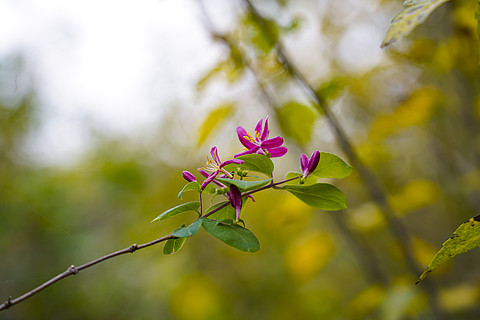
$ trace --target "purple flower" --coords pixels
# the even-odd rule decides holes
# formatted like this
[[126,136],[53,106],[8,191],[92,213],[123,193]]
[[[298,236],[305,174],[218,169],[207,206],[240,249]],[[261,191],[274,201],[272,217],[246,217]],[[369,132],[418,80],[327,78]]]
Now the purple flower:
[[316,151],[311,155],[310,160],[307,155],[303,154],[301,154],[300,159],[301,169],[303,173],[302,178],[303,179],[307,178],[309,174],[313,172],[316,168],[319,162],[320,156],[320,151]]
[[236,157],[247,154],[261,154],[268,155],[273,158],[274,157],[280,157],[286,154],[288,148],[281,146],[283,143],[283,138],[279,136],[275,137],[276,138],[267,139],[269,134],[268,123],[268,115],[265,119],[265,126],[263,126],[263,119],[259,120],[255,128],[254,137],[247,131],[243,127],[239,126],[236,128],[237,134],[241,143],[245,147],[246,151],[237,154],[233,157]]
[[227,192],[227,196],[229,199],[230,203],[235,210],[236,212],[236,220],[239,220],[242,206],[243,203],[241,193],[238,188],[234,185],[230,185],[229,191]]
[[183,171],[182,174],[183,178],[189,182],[193,182],[197,180],[196,179],[194,175],[188,171]]
[[[203,176],[208,178],[210,174],[205,171],[206,170],[200,169],[199,168],[199,173],[203,175]],[[225,188],[226,188],[226,185],[219,182],[215,180],[212,181],[220,187]],[[226,176],[224,174],[219,176],[221,177],[221,178]]]
[[201,191],[221,172],[230,178],[233,178],[232,174],[223,168],[225,166],[232,163],[241,164],[245,161],[238,159],[234,159],[228,160],[222,163],[219,158],[217,148],[213,146],[210,152],[213,160],[210,160],[207,156],[207,162],[204,168],[198,170],[202,173],[200,170],[205,169],[203,170],[211,172],[201,186]]

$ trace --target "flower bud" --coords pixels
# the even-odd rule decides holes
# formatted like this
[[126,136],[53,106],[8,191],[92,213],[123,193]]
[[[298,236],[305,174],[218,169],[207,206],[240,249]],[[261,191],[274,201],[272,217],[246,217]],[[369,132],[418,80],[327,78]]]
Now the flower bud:
[[197,181],[194,175],[188,171],[183,171],[182,174],[183,178],[189,182],[192,182]]

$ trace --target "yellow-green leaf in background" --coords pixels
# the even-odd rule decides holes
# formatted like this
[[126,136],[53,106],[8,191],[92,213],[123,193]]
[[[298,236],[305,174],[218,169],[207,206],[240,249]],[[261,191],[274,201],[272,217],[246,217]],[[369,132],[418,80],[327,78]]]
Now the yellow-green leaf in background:
[[475,8],[474,16],[477,21],[477,39],[479,51],[480,53],[480,0],[477,0]]
[[393,113],[381,115],[378,116],[372,124],[370,129],[369,136],[369,141],[379,141],[405,128],[413,126],[419,126],[428,122],[434,113],[442,94],[439,90],[429,87],[424,87],[413,92],[410,97],[397,106]]
[[318,115],[312,109],[307,106],[297,102],[291,101],[282,106],[277,112],[277,114],[280,126],[285,135],[290,137],[297,141],[300,145],[304,145],[310,141],[313,125]]
[[343,77],[335,77],[319,86],[316,91],[319,97],[322,101],[322,103],[326,103],[327,100],[337,98],[339,95],[345,88],[348,84],[348,79]]
[[442,247],[434,257],[426,269],[419,278],[416,283],[418,283],[423,280],[426,276],[440,265],[458,255],[472,249],[480,246],[480,215],[477,215],[459,226],[452,237],[443,243]]
[[405,0],[403,5],[407,7],[395,17],[394,17],[383,41],[381,45],[381,49],[393,43],[402,37],[407,35],[417,26],[423,23],[430,14],[438,7],[449,0]]
[[210,112],[206,118],[201,126],[197,142],[197,146],[199,146],[205,142],[205,141],[210,135],[224,120],[231,115],[234,108],[232,104],[223,104],[218,107]]

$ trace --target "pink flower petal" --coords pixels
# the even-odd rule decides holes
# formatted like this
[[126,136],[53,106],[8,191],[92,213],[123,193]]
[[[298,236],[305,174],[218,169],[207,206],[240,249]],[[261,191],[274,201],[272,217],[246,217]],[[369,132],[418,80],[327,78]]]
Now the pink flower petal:
[[249,136],[247,132],[243,127],[239,126],[236,129],[238,137],[243,146],[249,149],[256,147],[257,146],[245,137],[247,137]]
[[230,159],[232,160],[228,160],[222,163],[220,167],[222,167],[232,163],[239,164],[243,164],[244,162],[243,160],[237,159]]
[[314,151],[316,152],[313,152],[311,157],[308,163],[308,165],[309,173],[313,172],[316,168],[318,165],[320,158],[320,152],[318,151]]
[[240,153],[235,154],[234,157],[235,158],[243,155],[256,153],[259,150],[261,150],[260,147],[256,146],[255,147],[248,150],[244,151]]
[[301,154],[300,156],[300,160],[301,168],[302,171],[305,175],[305,172],[308,168],[308,161],[309,161],[307,156],[305,154]]
[[266,116],[265,121],[265,125],[262,132],[260,137],[262,142],[263,141],[267,139],[265,138],[267,138],[269,134],[268,121],[268,116]]
[[215,171],[215,172],[208,176],[206,180],[202,183],[201,188],[202,191],[210,182],[212,182],[217,175],[218,173],[218,171]]
[[262,127],[263,119],[260,119],[257,123],[255,127],[255,140],[256,140],[260,142],[261,140],[259,141],[257,137],[257,135],[260,136],[262,135]]
[[265,140],[261,142],[260,146],[265,149],[272,148],[280,147],[283,143],[283,138],[279,136],[277,136],[277,137]]
[[276,148],[268,149],[266,151],[269,153],[272,158],[275,157],[280,157],[286,154],[288,150],[286,147],[280,147]]
[[217,147],[213,146],[215,147],[212,147],[211,152],[210,152],[214,161],[215,161],[217,165],[220,165],[221,162],[218,155]]

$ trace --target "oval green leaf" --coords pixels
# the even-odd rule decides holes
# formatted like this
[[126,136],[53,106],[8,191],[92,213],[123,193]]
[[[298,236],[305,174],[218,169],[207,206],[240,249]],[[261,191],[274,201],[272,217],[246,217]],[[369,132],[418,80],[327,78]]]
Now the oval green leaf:
[[[230,219],[234,220],[236,217],[236,212],[234,208],[229,204],[224,207],[218,211],[209,216],[210,219],[217,220],[221,220]],[[206,214],[219,207],[220,206],[225,204],[229,202],[230,201],[224,201],[215,204],[208,208],[205,213]]]
[[169,239],[165,244],[163,250],[163,254],[168,255],[178,252],[183,246],[186,240],[186,238],[177,238],[173,239]]
[[458,227],[451,238],[444,242],[442,248],[437,253],[419,278],[416,283],[418,283],[423,280],[426,276],[434,270],[440,265],[460,254],[480,246],[480,215],[478,215],[470,219]]
[[200,218],[203,220],[202,225],[206,231],[214,237],[233,247],[242,251],[249,252],[254,252],[258,251],[260,247],[259,242],[255,235],[249,230],[238,225],[228,225],[220,223],[217,224],[217,221],[212,220],[205,218]]
[[200,191],[200,185],[197,181],[193,181],[188,183],[187,183],[179,193],[178,196],[179,199],[183,199],[182,198],[183,193],[188,191],[195,190]]
[[198,231],[202,223],[202,220],[198,219],[197,218],[192,224],[187,227],[183,226],[173,231],[171,234],[176,237],[183,238],[190,237],[196,234]]
[[286,185],[281,188],[291,193],[306,204],[319,209],[332,211],[337,210],[346,209],[346,200],[345,196],[341,190],[332,185],[324,183],[319,183],[312,185]]
[[238,167],[242,168],[247,169],[251,171],[262,173],[270,177],[271,177],[274,169],[274,165],[270,158],[264,155],[256,154],[248,154],[236,158],[244,161],[244,163],[240,165],[236,164],[230,164],[224,167],[227,171],[235,171]]
[[172,217],[185,212],[194,211],[198,213],[198,210],[200,206],[200,202],[196,201],[191,202],[185,203],[170,209],[164,212],[151,221],[153,222],[161,220],[164,220]]
[[234,185],[242,192],[250,191],[261,187],[265,185],[266,185],[272,181],[272,179],[261,180],[253,181],[240,180],[224,178],[217,178],[214,180],[216,180],[227,185]]
[[324,152],[320,152],[320,159],[318,164],[316,170],[310,173],[320,178],[342,178],[346,177],[351,174],[353,168],[349,165],[342,159],[334,154]]

